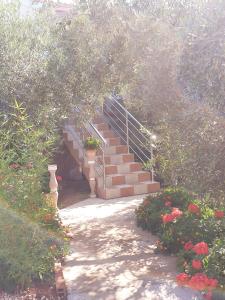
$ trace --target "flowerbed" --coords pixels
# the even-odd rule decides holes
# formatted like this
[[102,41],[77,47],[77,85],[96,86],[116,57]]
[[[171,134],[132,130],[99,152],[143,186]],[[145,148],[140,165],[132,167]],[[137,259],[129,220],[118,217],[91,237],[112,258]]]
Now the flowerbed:
[[160,237],[157,246],[158,251],[177,254],[178,258],[178,267],[181,272],[177,277],[178,284],[192,288],[206,293],[207,300],[212,297],[212,291],[218,288],[224,289],[225,285],[225,219],[224,208],[216,206],[213,202],[196,199],[196,195],[189,193],[183,189],[177,188],[171,188],[158,195],[154,196],[148,196],[139,207],[136,211],[137,224],[145,230],[148,230]]

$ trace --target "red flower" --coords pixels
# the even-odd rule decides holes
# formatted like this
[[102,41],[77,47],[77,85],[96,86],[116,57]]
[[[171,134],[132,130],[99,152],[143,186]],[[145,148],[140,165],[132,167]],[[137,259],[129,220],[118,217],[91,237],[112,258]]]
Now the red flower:
[[192,263],[192,267],[197,270],[203,269],[202,268],[202,262],[199,260],[193,260]]
[[180,285],[187,285],[188,283],[190,278],[189,275],[188,275],[185,273],[180,273],[180,274],[176,276],[176,280],[179,286]]
[[175,218],[181,217],[183,214],[184,213],[180,210],[178,209],[180,208],[173,208],[171,215]]
[[224,216],[224,212],[219,210],[218,210],[214,212],[214,216],[217,218],[223,218]]
[[188,207],[188,211],[195,214],[199,214],[200,213],[200,209],[196,204],[190,203]]
[[62,181],[62,176],[56,176],[56,178],[58,182]]
[[201,243],[196,244],[193,248],[192,250],[198,255],[207,255],[208,253],[208,247],[207,243],[203,242],[199,242]]
[[218,285],[218,281],[216,279],[208,278],[205,274],[201,273],[198,273],[193,276],[192,277],[188,283],[189,287],[190,287],[197,290],[211,290],[217,287]]
[[189,287],[190,287],[197,290],[202,291],[207,289],[208,283],[208,278],[205,274],[201,273],[198,273],[191,277],[191,278],[188,283]]
[[217,287],[218,285],[218,280],[216,279],[210,278],[212,279],[208,278],[208,289],[213,289]]
[[191,241],[190,241],[186,243],[185,242],[184,249],[186,251],[188,251],[192,249],[194,245],[193,245]]
[[170,201],[166,201],[165,204],[166,207],[171,207],[172,206],[172,202]]
[[172,214],[166,214],[162,216],[163,223],[165,224],[173,221],[175,218]]

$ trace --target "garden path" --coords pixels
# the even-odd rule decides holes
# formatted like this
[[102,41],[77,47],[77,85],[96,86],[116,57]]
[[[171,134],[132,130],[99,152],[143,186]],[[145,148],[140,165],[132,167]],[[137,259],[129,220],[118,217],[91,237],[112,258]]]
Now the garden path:
[[165,300],[184,300],[201,299],[201,297],[190,289],[177,286],[174,280],[176,273],[176,258],[171,256],[165,256],[154,253],[156,237],[152,236],[149,232],[145,232],[136,226],[134,212],[135,208],[142,200],[144,196],[138,197],[138,196],[111,200],[88,199],[75,204],[60,211],[60,215],[64,223],[70,226],[73,233],[74,237],[71,243],[71,254],[67,256],[64,268],[64,275],[69,292],[68,300]]

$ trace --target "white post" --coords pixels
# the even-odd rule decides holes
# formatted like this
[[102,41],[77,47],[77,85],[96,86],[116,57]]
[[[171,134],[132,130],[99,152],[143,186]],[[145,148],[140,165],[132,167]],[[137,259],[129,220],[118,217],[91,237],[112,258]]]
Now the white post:
[[50,190],[50,195],[52,203],[52,204],[56,210],[57,209],[58,197],[58,183],[56,177],[56,175],[57,165],[48,165],[48,170],[50,174],[49,186]]
[[[154,168],[152,164],[151,169],[152,182],[154,182]],[[151,161],[153,162],[154,157],[153,154],[154,156],[153,151],[153,147],[151,144]]]
[[95,161],[93,160],[88,160],[89,168],[89,180],[90,190],[91,188],[90,198],[96,198],[95,190],[96,186],[95,170],[94,165],[95,165]]

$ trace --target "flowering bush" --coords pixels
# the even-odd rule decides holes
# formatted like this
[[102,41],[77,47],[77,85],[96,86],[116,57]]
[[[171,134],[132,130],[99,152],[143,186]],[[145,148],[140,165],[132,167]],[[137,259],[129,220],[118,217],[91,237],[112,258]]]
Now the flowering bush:
[[173,222],[178,216],[182,214],[182,209],[186,208],[189,202],[194,197],[187,192],[183,189],[173,188],[167,188],[164,193],[153,196],[151,195],[146,198],[136,211],[137,221],[137,225],[156,234],[160,233],[162,230],[161,223],[166,223]]
[[[137,224],[146,230],[149,230],[159,236],[160,240],[157,244],[157,249],[161,251],[178,254],[178,266],[181,272],[177,277],[177,281],[179,285],[184,285],[200,291],[206,292],[209,300],[211,291],[219,285],[225,288],[225,242],[224,238],[225,232],[225,215],[223,210],[219,207],[214,207],[213,202],[196,199],[195,195],[186,192],[184,189],[175,189],[170,189],[156,196],[148,196],[139,207],[136,211],[137,220]],[[174,198],[174,196],[179,197],[180,195],[180,200]]]
[[0,256],[0,289],[4,289],[10,291],[17,288],[23,288],[31,285],[32,281],[45,280],[49,280],[53,279],[54,260],[61,258],[66,252],[66,240],[63,229],[55,210],[49,206],[43,192],[43,178],[46,173],[49,156],[54,145],[55,137],[48,139],[45,130],[41,128],[37,128],[29,122],[28,117],[23,109],[17,104],[15,108],[12,108],[12,115],[7,115],[7,120],[3,123],[0,114],[0,226],[0,243],[1,247]]

